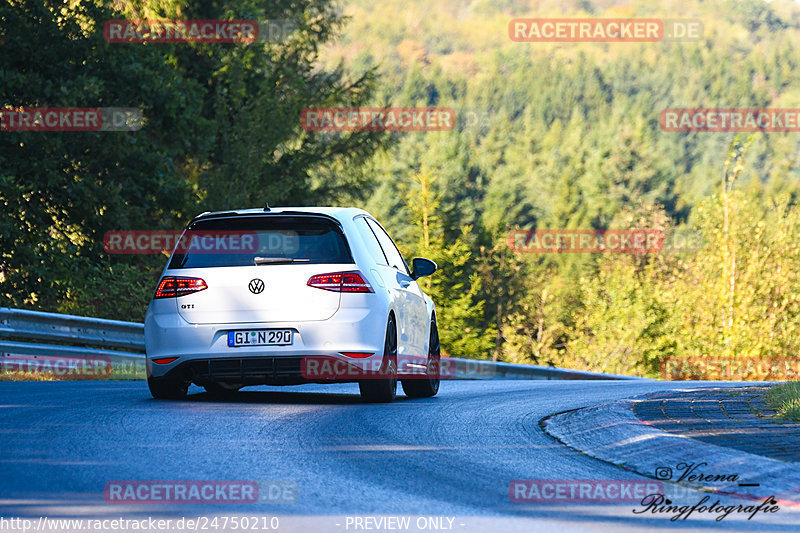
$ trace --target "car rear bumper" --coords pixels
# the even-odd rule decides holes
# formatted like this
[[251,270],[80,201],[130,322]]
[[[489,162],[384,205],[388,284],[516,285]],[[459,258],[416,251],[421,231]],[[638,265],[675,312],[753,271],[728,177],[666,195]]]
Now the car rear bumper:
[[[195,376],[201,381],[225,381],[237,376],[252,384],[274,382],[308,382],[308,378],[301,380],[300,363],[304,357],[326,357],[343,361],[354,361],[340,352],[357,352],[374,354],[358,361],[378,362],[382,360],[386,323],[386,316],[363,308],[341,309],[330,319],[323,321],[222,324],[190,324],[171,309],[159,314],[157,306],[150,306],[145,321],[146,368],[148,377],[163,377],[168,375]],[[294,333],[292,346],[275,346],[228,347],[227,340],[229,330],[292,329]],[[178,358],[167,364],[154,363],[153,359]]]
[[282,384],[286,385],[303,383],[308,382],[301,373],[302,357],[251,357],[249,358],[223,358],[189,359],[174,365],[161,377],[168,379],[176,379],[202,385],[208,383],[231,383],[241,385],[274,384]]
[[382,379],[388,376],[380,361],[346,360],[335,356],[277,357],[266,357],[189,359],[171,366],[165,374],[156,376],[148,376],[152,379],[168,379],[194,383],[200,385],[212,383],[224,383],[242,386],[255,385],[293,385],[305,383],[328,383],[357,381],[361,379]]

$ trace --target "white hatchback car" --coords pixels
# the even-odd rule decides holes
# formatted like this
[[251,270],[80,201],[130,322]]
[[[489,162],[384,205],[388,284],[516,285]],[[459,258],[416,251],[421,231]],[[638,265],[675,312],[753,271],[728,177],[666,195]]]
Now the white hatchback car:
[[171,256],[145,316],[146,365],[149,388],[154,398],[175,399],[185,397],[190,382],[204,387],[209,394],[228,394],[246,385],[357,382],[363,399],[374,402],[387,402],[395,399],[398,378],[407,397],[431,397],[439,388],[439,342],[434,304],[415,281],[437,270],[435,262],[415,257],[411,271],[387,232],[368,212],[353,208],[264,208],[202,214],[190,222]]

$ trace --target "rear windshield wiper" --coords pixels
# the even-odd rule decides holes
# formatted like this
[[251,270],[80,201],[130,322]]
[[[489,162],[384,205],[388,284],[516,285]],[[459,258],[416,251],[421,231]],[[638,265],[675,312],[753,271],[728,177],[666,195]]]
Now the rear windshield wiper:
[[255,265],[274,264],[287,264],[305,262],[310,262],[310,259],[306,258],[297,258],[275,257],[261,257],[257,256],[253,259]]

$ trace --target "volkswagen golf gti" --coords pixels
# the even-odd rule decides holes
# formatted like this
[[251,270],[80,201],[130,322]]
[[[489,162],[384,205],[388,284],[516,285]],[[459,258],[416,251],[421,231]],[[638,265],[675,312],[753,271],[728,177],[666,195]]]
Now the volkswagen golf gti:
[[146,368],[150,392],[157,399],[179,399],[185,397],[192,382],[213,395],[227,395],[249,385],[294,385],[304,383],[358,382],[362,399],[371,402],[390,402],[396,397],[398,379],[408,397],[431,397],[439,391],[439,341],[434,303],[417,282],[420,277],[432,275],[438,266],[427,258],[413,258],[411,270],[387,232],[367,211],[354,208],[266,208],[204,213],[189,222],[170,257],[149,306],[145,317]]

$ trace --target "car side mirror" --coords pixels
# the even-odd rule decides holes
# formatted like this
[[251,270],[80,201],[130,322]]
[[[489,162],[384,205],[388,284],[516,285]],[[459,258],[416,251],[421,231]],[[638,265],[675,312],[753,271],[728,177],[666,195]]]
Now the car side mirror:
[[433,261],[426,258],[417,257],[412,259],[412,270],[411,277],[415,280],[433,274],[438,268],[437,264]]

